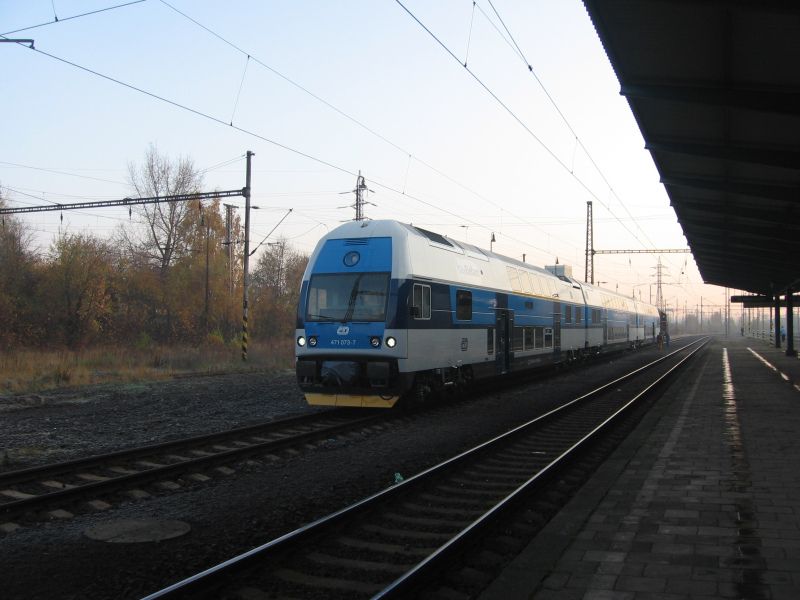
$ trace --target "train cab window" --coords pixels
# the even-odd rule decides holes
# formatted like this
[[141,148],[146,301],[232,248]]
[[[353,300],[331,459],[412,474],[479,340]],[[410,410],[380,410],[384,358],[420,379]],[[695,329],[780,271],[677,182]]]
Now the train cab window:
[[472,294],[470,291],[462,290],[456,290],[456,318],[459,320],[472,320]]
[[422,319],[429,320],[431,317],[431,288],[429,285],[421,284],[414,284],[413,288],[412,307],[412,316],[416,319]]
[[389,273],[336,273],[334,274],[318,274],[312,275],[309,286],[307,312],[305,316],[307,321],[385,321],[389,284]]
[[544,348],[553,348],[553,332],[552,328],[545,328],[544,333]]
[[494,354],[494,344],[495,346],[494,337],[494,328],[487,328],[487,354]]

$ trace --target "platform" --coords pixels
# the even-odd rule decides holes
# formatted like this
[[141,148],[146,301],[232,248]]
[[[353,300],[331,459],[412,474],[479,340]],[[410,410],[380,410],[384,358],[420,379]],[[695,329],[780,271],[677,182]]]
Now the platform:
[[669,388],[666,395],[560,513],[480,597],[487,599],[534,598],[538,600],[668,600],[690,598],[800,599],[800,361],[759,340],[741,337],[718,337],[711,342],[703,357]]

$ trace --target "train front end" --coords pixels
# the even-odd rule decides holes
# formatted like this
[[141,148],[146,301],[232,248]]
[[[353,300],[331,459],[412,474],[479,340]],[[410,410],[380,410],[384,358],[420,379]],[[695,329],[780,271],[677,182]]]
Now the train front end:
[[338,228],[323,238],[313,253],[303,278],[296,327],[296,371],[298,383],[309,405],[391,408],[410,387],[410,379],[399,372],[398,361],[405,356],[406,338],[405,331],[397,328],[398,300],[397,279],[392,277],[394,256],[402,242],[395,223],[375,221],[349,223]]

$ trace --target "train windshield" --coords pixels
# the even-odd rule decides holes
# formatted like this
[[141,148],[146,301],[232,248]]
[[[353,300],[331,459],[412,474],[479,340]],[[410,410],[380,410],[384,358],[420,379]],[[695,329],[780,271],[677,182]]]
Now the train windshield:
[[340,273],[336,274],[320,274],[312,275],[309,286],[308,307],[306,317],[306,321],[385,321],[389,282],[389,273]]

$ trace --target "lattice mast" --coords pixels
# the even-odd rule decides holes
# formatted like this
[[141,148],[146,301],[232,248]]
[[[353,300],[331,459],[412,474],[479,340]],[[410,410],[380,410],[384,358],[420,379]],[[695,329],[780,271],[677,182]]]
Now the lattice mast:
[[593,267],[594,252],[593,241],[593,226],[592,201],[587,201],[586,241],[585,275],[584,281],[593,285],[594,284]]

